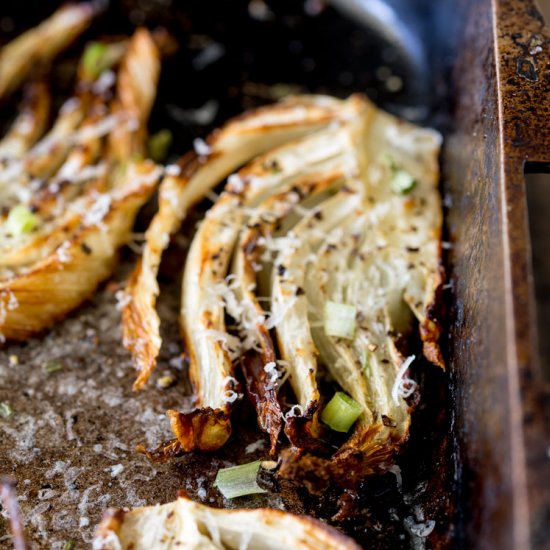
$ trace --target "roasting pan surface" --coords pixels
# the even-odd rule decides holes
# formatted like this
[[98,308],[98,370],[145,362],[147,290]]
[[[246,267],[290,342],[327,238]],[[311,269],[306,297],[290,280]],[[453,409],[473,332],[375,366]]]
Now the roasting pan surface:
[[[317,2],[270,2],[273,19],[261,20],[251,15],[248,2],[183,2],[113,0],[105,16],[90,29],[89,36],[129,32],[134,24],[164,25],[180,39],[180,51],[164,63],[158,101],[150,125],[152,131],[169,126],[174,134],[173,156],[189,150],[191,142],[232,115],[290,92],[310,91],[344,96],[363,90],[381,106],[417,122],[434,125],[450,137],[448,148],[458,145],[461,155],[446,154],[443,160],[450,196],[449,237],[473,241],[457,220],[478,208],[469,204],[460,185],[469,178],[467,153],[476,149],[466,133],[476,128],[498,149],[498,129],[480,113],[495,93],[491,61],[491,2],[461,2],[458,12],[454,2],[409,1],[403,15],[404,24],[427,48],[413,56],[406,37],[401,36],[403,47],[391,47],[384,27],[367,27],[357,18],[349,19],[331,7],[316,13]],[[15,411],[13,418],[0,420],[0,473],[15,477],[28,535],[37,548],[62,548],[69,539],[84,548],[104,508],[144,505],[173,500],[179,488],[201,501],[226,507],[268,505],[296,512],[305,512],[330,521],[336,510],[336,494],[326,494],[321,501],[286,486],[272,496],[223,502],[211,486],[217,468],[262,457],[262,449],[246,453],[246,447],[258,441],[257,431],[246,424],[246,405],[237,411],[239,427],[227,448],[213,456],[189,455],[170,464],[153,466],[133,449],[138,442],[154,445],[171,436],[164,411],[189,401],[177,324],[178,274],[186,238],[194,226],[191,221],[174,242],[161,270],[163,290],[159,309],[165,330],[163,351],[155,377],[141,393],[130,391],[135,373],[121,344],[120,321],[114,294],[136,259],[125,249],[119,270],[88,303],[41,338],[0,350],[0,401],[9,402]],[[364,482],[357,516],[336,525],[359,540],[367,548],[405,548],[426,543],[427,547],[467,546],[481,532],[479,547],[488,548],[491,540],[506,541],[507,534],[495,535],[497,526],[507,521],[506,514],[493,518],[490,507],[474,512],[464,502],[473,495],[482,507],[500,467],[486,486],[479,486],[480,465],[469,459],[488,455],[467,445],[477,444],[481,435],[472,426],[471,412],[461,413],[476,379],[465,371],[466,363],[479,357],[479,351],[466,349],[478,339],[465,340],[464,313],[476,299],[468,293],[484,287],[465,266],[469,248],[460,244],[452,255],[451,277],[458,282],[456,293],[463,302],[449,296],[452,343],[449,350],[450,378],[425,365],[415,374],[423,386],[423,400],[414,416],[411,438],[398,462],[402,471],[402,488],[392,473]],[[464,54],[455,67],[468,72],[474,90],[479,90],[478,78],[487,83],[486,96],[456,100],[466,119],[457,126],[450,96],[450,71],[455,61],[453,35],[459,36],[464,21],[480,20],[474,32],[489,33],[476,38],[484,54],[483,64]],[[2,41],[42,20],[59,3],[34,0],[20,3],[9,1],[0,11]],[[436,529],[427,542],[407,530],[407,517],[419,521],[422,517],[436,520]],[[470,231],[486,223],[487,238],[497,242],[502,228],[498,218],[476,217]],[[176,386],[161,391],[154,380],[169,371],[181,380]],[[388,88],[383,66],[402,81],[402,89]],[[0,521],[0,547],[10,547],[6,525]],[[63,370],[47,375],[42,366],[52,362],[61,364]],[[494,265],[480,263],[482,269],[494,269],[496,278],[502,267],[493,257]],[[486,178],[497,178],[498,163],[495,159]],[[0,121],[7,122],[10,110],[0,106]],[[468,331],[483,322],[479,311]],[[477,149],[481,162],[491,149]],[[217,59],[205,64],[204,50]],[[493,195],[494,208],[498,210],[499,196]],[[144,227],[149,212],[137,223]]]

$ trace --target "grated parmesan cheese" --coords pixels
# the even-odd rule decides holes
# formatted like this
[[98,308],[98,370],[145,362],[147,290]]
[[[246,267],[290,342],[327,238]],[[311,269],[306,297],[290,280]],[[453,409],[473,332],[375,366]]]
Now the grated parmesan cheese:
[[131,303],[132,299],[131,295],[130,295],[123,290],[119,290],[115,293],[115,297],[117,301],[116,306],[117,311],[121,311],[124,309]]
[[178,194],[174,188],[163,187],[160,193],[161,199],[169,203],[171,207],[174,211],[178,211],[179,207],[179,198]]
[[239,174],[235,173],[230,175],[227,179],[227,184],[229,190],[235,193],[240,193],[244,190],[245,186],[245,182],[244,181]]
[[67,240],[66,240],[57,248],[56,253],[57,257],[61,263],[65,263],[69,262],[72,258],[71,254],[68,252],[71,246],[71,242]]
[[196,138],[193,142],[193,146],[196,153],[200,156],[207,156],[211,154],[212,153],[212,149],[204,140],[200,138]]
[[270,376],[269,381],[269,383],[273,385],[278,379],[279,377],[279,373],[277,369],[277,365],[275,361],[274,361],[267,363],[264,367],[264,371]]
[[264,251],[260,259],[265,262],[271,262],[274,256],[282,252],[291,253],[299,249],[301,242],[299,238],[291,231],[287,235],[279,237],[274,237],[268,234],[258,239],[258,245],[263,247]]
[[61,113],[59,114],[67,114],[71,112],[73,112],[80,107],[81,103],[80,99],[76,97],[73,97],[64,102],[64,103],[61,107],[59,112]]
[[144,174],[140,174],[137,176],[133,177],[131,181],[120,187],[115,189],[112,193],[112,199],[124,199],[129,194],[140,189],[143,185],[150,185],[156,182],[163,174],[163,168],[157,165],[155,168]]
[[200,331],[200,336],[211,338],[220,343],[221,347],[226,351],[227,351],[231,360],[237,359],[241,353],[241,344],[238,338],[226,332],[211,329]]
[[116,80],[116,75],[112,70],[108,70],[102,72],[99,78],[93,83],[92,90],[95,94],[101,95],[107,92],[114,84]]
[[263,449],[265,446],[265,441],[261,439],[249,444],[245,447],[245,450],[246,454],[250,454]]
[[223,392],[222,397],[222,401],[226,403],[233,403],[238,399],[243,397],[243,394],[239,394],[236,392],[232,390],[227,390]]
[[88,211],[84,214],[83,224],[86,226],[96,226],[101,227],[103,220],[109,211],[111,204],[111,196],[106,193],[102,194],[98,194],[96,199]]
[[34,116],[29,113],[23,113],[21,117],[20,122],[18,126],[18,130],[21,135],[29,135],[32,131],[34,127]]
[[176,356],[171,358],[170,358],[168,362],[169,366],[176,368],[181,370],[183,367],[183,357],[181,356]]
[[[0,292],[0,323],[5,320],[9,311],[13,311],[19,307],[19,303],[16,297],[11,290]],[[3,343],[5,341],[4,337],[0,332],[0,343]]]
[[120,115],[110,115],[105,117],[95,124],[83,127],[68,138],[71,143],[80,143],[103,137],[104,136],[110,134],[117,126],[121,122],[123,117]]
[[55,195],[55,194],[59,193],[60,189],[60,183],[56,182],[53,182],[48,185],[48,190],[50,193]]
[[112,466],[111,466],[110,470],[111,474],[111,477],[116,477],[124,470],[124,466],[121,464],[117,464]]
[[18,161],[12,163],[5,168],[0,171],[0,182],[8,183],[16,179],[21,178],[24,174],[24,167],[22,162]]
[[139,120],[134,117],[127,120],[126,127],[130,132],[134,132],[138,130],[139,128]]
[[165,167],[165,174],[169,176],[178,177],[181,173],[181,167],[176,164],[170,164]]
[[405,398],[410,396],[415,390],[417,386],[416,382],[413,380],[408,378],[404,378],[405,373],[416,358],[412,355],[405,359],[400,367],[393,385],[391,393],[393,401],[397,406],[399,403],[399,397]]
[[265,327],[270,330],[278,326],[285,317],[289,310],[293,308],[298,299],[294,291],[293,295],[282,303],[280,302],[274,302],[272,307],[272,311],[265,323]]
[[10,290],[9,292],[8,290],[8,297],[9,297],[7,305],[7,309],[8,311],[12,311],[18,308],[19,307],[19,303],[17,298],[14,293]]
[[104,163],[82,167],[81,168],[80,163],[75,163],[75,166],[71,166],[70,163],[66,163],[61,169],[56,179],[57,183],[63,180],[69,180],[73,183],[79,183],[102,177],[107,173],[107,165]]
[[405,526],[411,534],[421,538],[426,538],[431,534],[435,527],[435,520],[427,520],[423,522],[416,523],[415,519],[411,516],[408,516],[404,521]]

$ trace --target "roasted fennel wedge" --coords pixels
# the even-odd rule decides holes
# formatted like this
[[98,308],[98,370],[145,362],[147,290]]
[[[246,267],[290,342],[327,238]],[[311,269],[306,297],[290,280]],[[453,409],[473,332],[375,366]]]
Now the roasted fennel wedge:
[[300,96],[289,98],[275,105],[258,109],[247,113],[230,121],[218,131],[211,134],[198,150],[186,154],[162,182],[159,199],[159,210],[147,231],[144,252],[127,287],[128,302],[123,312],[124,344],[131,352],[139,375],[134,385],[135,390],[143,387],[154,368],[161,344],[159,329],[160,321],[155,308],[159,291],[157,275],[163,252],[168,245],[170,236],[177,232],[189,209],[205,197],[207,193],[242,165],[266,151],[327,126],[332,122],[353,117],[360,106],[357,97],[344,102],[322,96]]
[[[210,417],[215,414],[218,419],[224,418],[227,437],[230,433],[228,416],[235,401],[234,374],[234,360],[243,352],[251,351],[262,345],[269,347],[266,337],[254,341],[255,332],[264,323],[265,328],[273,328],[275,319],[261,319],[248,315],[242,306],[236,285],[239,281],[236,274],[230,274],[230,258],[238,243],[238,236],[250,216],[264,199],[281,189],[299,188],[304,178],[318,179],[328,163],[339,161],[342,172],[350,168],[341,157],[345,157],[347,149],[346,132],[338,127],[326,129],[281,147],[253,161],[233,177],[222,195],[203,220],[192,242],[185,267],[182,291],[181,322],[190,364],[190,374],[198,400],[198,410],[191,413],[193,420],[202,408]],[[235,321],[239,338],[233,345],[224,320],[226,312]],[[201,433],[193,432],[197,447],[203,449],[212,425],[206,422]],[[277,436],[277,421],[272,417],[270,421],[273,446]],[[307,389],[310,394],[305,400],[316,401],[314,384]],[[187,416],[178,413],[178,423],[183,426]],[[182,436],[177,435],[185,450],[190,447]],[[218,447],[225,442],[220,438],[214,443]],[[217,438],[223,432],[211,430]],[[191,430],[187,428],[184,433],[189,435]],[[174,426],[174,413],[170,414]]]
[[[231,413],[241,394],[240,378],[257,412],[259,428],[269,434],[274,455],[283,427],[293,450],[284,452],[279,476],[305,480],[312,491],[328,480],[346,484],[350,467],[357,471],[356,482],[389,460],[409,435],[411,396],[418,388],[408,373],[419,347],[432,364],[444,367],[438,344],[440,329],[436,314],[442,277],[440,264],[442,215],[438,188],[438,157],[440,135],[405,122],[380,110],[364,98],[356,96],[345,102],[315,96],[282,103],[341,106],[341,114],[331,122],[261,154],[228,178],[223,191],[197,228],[185,263],[182,290],[181,324],[197,406],[193,411],[168,411],[176,439],[148,454],[157,460],[193,450],[213,451],[223,445],[231,434]],[[353,408],[351,422],[331,422],[331,409],[345,411]],[[334,390],[327,394],[327,377],[343,397],[327,406]],[[221,172],[202,189],[204,193],[224,177]],[[330,436],[335,431],[348,433],[345,439]],[[190,180],[184,180],[178,195],[180,199]],[[136,308],[135,304],[127,306],[127,316]],[[160,211],[154,223],[162,223]]]
[[88,27],[99,8],[99,3],[87,2],[89,3],[69,4],[62,7],[39,25],[24,33],[0,49],[0,100],[13,90],[22,82],[29,72],[41,64],[49,64],[58,53],[70,45],[72,41]]
[[93,543],[94,550],[160,550],[174,548],[185,550],[239,550],[245,548],[249,550],[304,550],[308,549],[343,550],[359,550],[360,546],[337,530],[319,521],[306,516],[299,516],[270,509],[238,510],[227,510],[207,507],[180,496],[176,501],[169,504],[134,509],[130,511],[112,510],[107,513],[98,527]]
[[[2,339],[23,340],[43,330],[68,313],[93,293],[98,284],[110,275],[116,261],[117,250],[129,240],[137,210],[149,199],[162,175],[162,169],[150,161],[140,159],[145,147],[145,125],[155,97],[160,64],[158,51],[149,33],[140,28],[127,43],[101,44],[101,52],[109,61],[99,72],[90,70],[85,50],[78,72],[75,96],[64,104],[50,129],[43,135],[37,130],[32,132],[33,139],[15,141],[20,121],[18,117],[5,138],[0,141],[0,149],[9,153],[3,158],[4,168],[0,173],[0,197],[4,215],[0,219],[0,332]],[[46,96],[28,116],[43,131],[42,117],[48,102]],[[116,140],[111,137],[116,127]]]
[[[407,352],[418,335],[422,342],[425,357],[437,366],[444,367],[438,344],[439,324],[431,316],[437,303],[437,290],[442,282],[440,255],[441,208],[437,187],[438,177],[437,160],[440,138],[434,131],[416,128],[377,110],[365,135],[362,149],[358,151],[364,171],[365,199],[363,206],[337,227],[333,239],[328,238],[308,265],[305,294],[308,299],[312,334],[321,362],[333,378],[363,411],[349,438],[330,459],[293,452],[286,453],[279,475],[302,481],[313,491],[321,491],[329,481],[350,487],[369,474],[375,472],[381,463],[390,461],[398,448],[407,439],[411,418],[407,399],[415,392],[417,384],[407,376],[415,357]],[[397,186],[396,178],[406,179],[407,188]],[[343,315],[350,308],[352,312],[351,320]]]
[[[298,323],[288,329],[297,331],[294,337],[297,344],[296,348],[287,351],[279,340],[282,359],[278,359],[270,330],[279,317],[279,313],[272,308],[272,314],[268,319],[264,308],[265,302],[271,299],[267,296],[258,296],[259,282],[256,277],[259,272],[269,271],[269,267],[261,259],[268,260],[274,252],[272,244],[277,242],[277,227],[284,222],[287,227],[301,218],[296,211],[304,200],[311,205],[336,192],[345,180],[343,170],[337,163],[341,159],[335,159],[326,173],[313,172],[290,182],[281,191],[265,200],[256,208],[240,238],[234,257],[232,277],[232,287],[241,305],[240,321],[244,338],[241,346],[244,351],[241,362],[248,393],[256,408],[260,427],[269,434],[274,451],[281,425],[281,411],[276,394],[281,384],[282,377],[288,376],[303,414],[287,421],[287,426],[303,419],[311,419],[318,406],[319,396],[315,379],[316,369],[316,351],[308,332],[301,333],[303,326]],[[300,308],[307,319],[307,306],[301,298],[303,287],[296,283],[290,291],[297,301],[290,306]],[[294,230],[280,241],[290,249],[294,248],[298,238]],[[312,213],[317,221],[322,214],[319,207]],[[280,332],[286,318],[283,314],[279,324]],[[290,361],[284,358],[290,354],[294,355]],[[279,270],[287,270],[286,265]],[[262,277],[267,279],[267,272]]]
[[37,77],[25,86],[23,101],[19,109],[19,113],[4,137],[0,138],[0,162],[4,165],[11,161],[20,159],[25,153],[39,138],[45,130],[50,112],[51,99],[49,91],[44,81]]

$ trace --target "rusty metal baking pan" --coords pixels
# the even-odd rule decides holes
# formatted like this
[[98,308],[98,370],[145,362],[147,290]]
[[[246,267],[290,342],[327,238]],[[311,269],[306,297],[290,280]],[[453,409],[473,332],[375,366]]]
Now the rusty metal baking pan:
[[[207,2],[114,0],[87,35],[125,33],[138,24],[166,26],[180,41],[180,51],[165,63],[151,130],[168,127],[174,132],[173,155],[186,151],[193,140],[232,115],[295,90],[345,95],[363,90],[382,107],[415,121],[436,126],[445,133],[442,188],[446,209],[448,252],[448,375],[428,369],[423,379],[423,400],[414,417],[411,438],[399,459],[402,485],[392,473],[364,481],[357,516],[343,522],[333,522],[337,494],[317,499],[285,486],[279,494],[236,505],[272,505],[330,520],[369,548],[406,548],[421,544],[435,548],[544,548],[549,538],[550,486],[548,384],[539,365],[524,170],[543,171],[549,160],[549,33],[532,0],[390,1],[341,1],[330,7],[319,1]],[[225,450],[213,456],[190,455],[166,466],[152,465],[134,451],[136,443],[156,444],[169,435],[164,411],[188,399],[174,306],[185,230],[163,262],[161,316],[168,321],[158,376],[171,371],[182,381],[165,391],[152,384],[142,393],[132,393],[133,370],[120,342],[119,316],[113,295],[135,258],[125,250],[119,270],[91,301],[41,338],[0,350],[0,401],[9,401],[16,414],[0,421],[0,473],[15,476],[29,538],[36,548],[63,548],[69,540],[84,548],[105,506],[133,506],[173,500],[178,489],[210,504],[224,505],[210,485],[219,466],[262,456],[257,434],[246,423],[247,409],[239,411],[241,428]],[[60,3],[53,1],[7,1],[0,8],[1,41],[39,22]],[[419,515],[436,520],[434,532],[424,541],[407,529],[407,517],[418,521]],[[0,547],[10,547],[6,524],[0,521]],[[63,368],[49,375],[42,367],[53,361]],[[11,111],[3,106],[0,120],[6,123]],[[74,51],[63,56],[69,64]]]

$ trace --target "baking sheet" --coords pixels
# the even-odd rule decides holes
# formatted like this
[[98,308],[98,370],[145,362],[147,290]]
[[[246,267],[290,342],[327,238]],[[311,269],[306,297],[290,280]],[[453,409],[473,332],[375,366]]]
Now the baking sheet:
[[[135,259],[126,249],[120,269],[87,304],[42,337],[0,351],[0,402],[9,403],[15,414],[0,420],[0,473],[15,477],[28,536],[37,548],[63,548],[69,540],[84,548],[105,507],[131,507],[173,500],[178,490],[185,490],[191,497],[213,505],[232,507],[267,505],[300,513],[304,512],[329,520],[336,513],[339,494],[336,490],[317,500],[301,489],[285,486],[277,493],[224,501],[211,485],[218,468],[266,456],[262,439],[245,404],[237,411],[235,425],[239,427],[227,447],[214,455],[191,454],[166,465],[154,465],[133,450],[139,442],[152,447],[171,436],[164,410],[191,406],[177,323],[179,285],[178,274],[193,225],[191,221],[178,235],[163,265],[160,310],[165,342],[155,377],[141,393],[131,392],[135,372],[121,342],[120,318],[115,295]],[[179,53],[165,61],[157,103],[151,121],[152,131],[169,126],[175,137],[172,155],[186,151],[192,141],[233,114],[292,92],[310,91],[345,96],[355,91],[364,91],[383,106],[417,120],[428,120],[433,97],[420,94],[414,66],[376,32],[344,18],[332,9],[312,10],[313,2],[268,4],[270,16],[258,16],[248,2],[219,2],[213,11],[207,4],[175,2],[170,8],[162,2],[112,2],[107,15],[91,29],[89,35],[130,31],[132,23],[165,24],[181,41]],[[355,517],[336,525],[368,547],[393,548],[426,545],[426,540],[415,535],[414,524],[429,518],[436,520],[436,528],[426,547],[444,546],[452,537],[453,523],[451,450],[446,439],[450,420],[444,413],[448,399],[445,378],[427,365],[423,399],[413,419],[412,438],[399,461],[400,471],[366,480],[359,494]],[[160,390],[155,381],[168,373],[179,380],[175,386]],[[0,522],[0,547],[10,548],[6,522]],[[25,26],[38,22],[24,17],[13,7],[13,20]],[[392,92],[387,86],[388,75],[400,78],[402,86]],[[47,10],[42,2],[34,17]],[[4,119],[11,114],[4,108]]]

